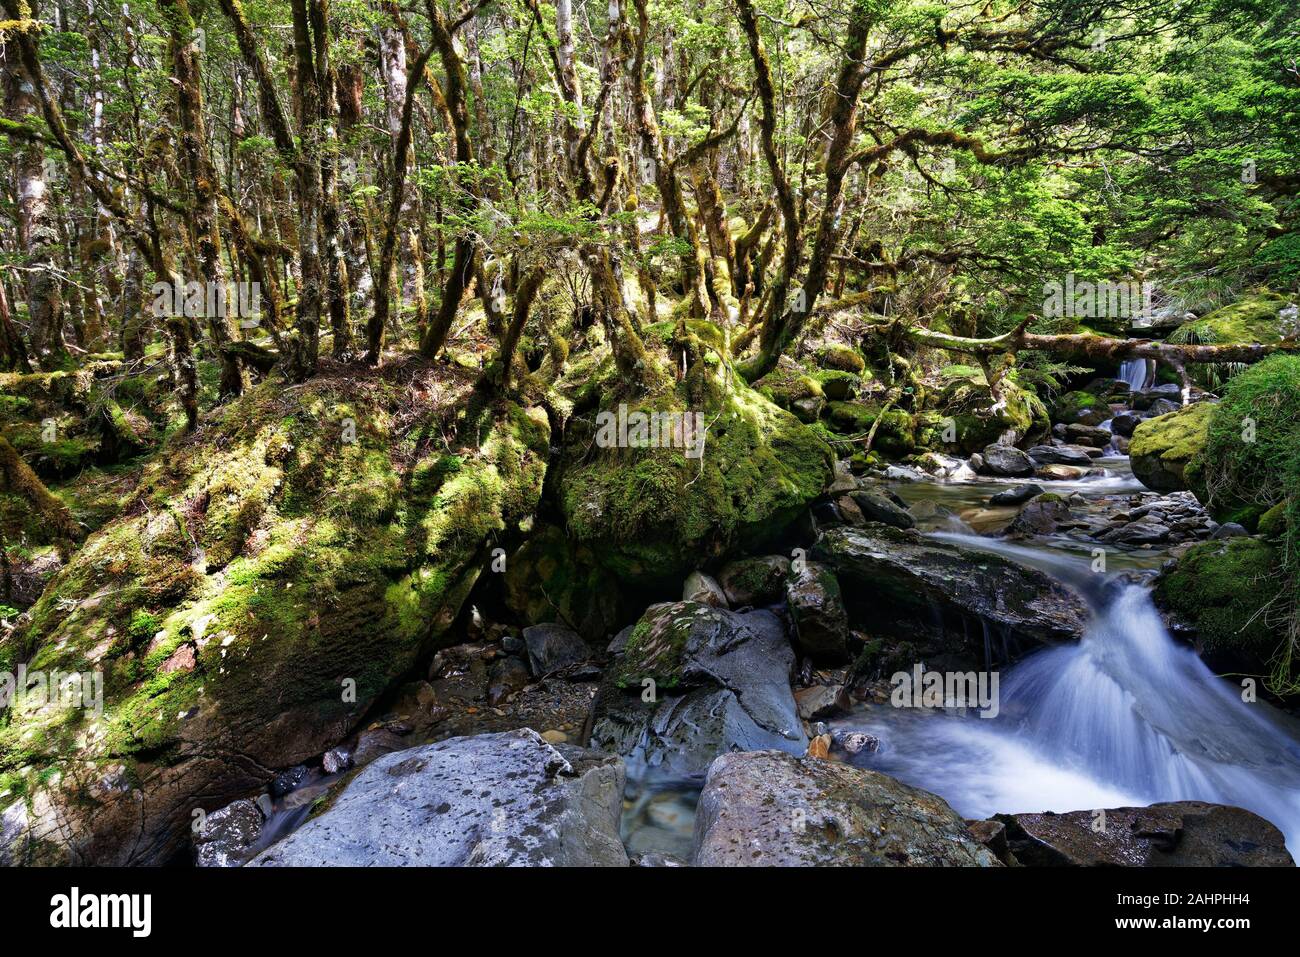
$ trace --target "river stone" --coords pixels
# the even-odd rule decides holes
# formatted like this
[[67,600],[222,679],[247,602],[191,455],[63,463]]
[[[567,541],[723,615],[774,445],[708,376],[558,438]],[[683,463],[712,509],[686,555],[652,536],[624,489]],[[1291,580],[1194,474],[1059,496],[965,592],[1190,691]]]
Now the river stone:
[[766,604],[776,601],[783,596],[785,580],[790,570],[790,559],[779,555],[740,559],[729,563],[722,568],[719,574],[719,582],[730,604],[737,608]]
[[1047,465],[1052,464],[1083,467],[1091,467],[1092,457],[1086,449],[1078,445],[1063,444],[1059,446],[1043,445],[1032,446],[1029,450],[1029,455],[1037,465]]
[[1032,475],[1034,468],[1034,464],[1026,453],[1011,446],[994,444],[984,448],[982,454],[984,470],[995,475],[1014,477]]
[[1114,416],[1111,422],[1112,435],[1130,438],[1138,424],[1142,421],[1141,417],[1132,412],[1123,412]]
[[256,801],[245,798],[209,813],[203,818],[199,832],[193,839],[195,864],[199,867],[241,867],[252,855],[252,851],[259,839],[265,820],[263,812]]
[[694,571],[686,580],[683,586],[682,600],[697,602],[723,608],[727,608],[727,598],[720,584],[711,576],[699,571]]
[[995,856],[975,840],[963,820],[940,797],[904,784],[884,774],[836,762],[794,756],[777,750],[720,756],[709,769],[697,811],[693,865],[708,866],[999,866]]
[[990,506],[1009,506],[1022,504],[1045,491],[1041,486],[1033,483],[1017,485],[1012,488],[994,494],[989,501]]
[[622,651],[608,668],[592,706],[591,746],[623,755],[638,774],[648,767],[668,775],[702,776],[715,756],[730,751],[774,748],[803,754],[808,740],[798,716],[789,680],[796,660],[780,618],[765,609],[739,613],[695,603],[667,603],[651,606],[629,636]]
[[1162,397],[1157,399],[1150,404],[1146,410],[1151,417],[1156,417],[1178,411],[1182,406],[1181,402],[1171,399]]
[[872,489],[859,488],[850,495],[868,521],[878,522],[900,528],[912,528],[915,524],[915,520],[906,507],[898,504],[883,493]]
[[928,538],[913,530],[900,530],[877,524],[858,529],[843,527],[828,530],[813,549],[813,558],[832,566],[845,590],[851,613],[875,623],[938,627],[951,638],[982,643],[980,627],[970,628],[973,618],[1001,626],[1009,636],[1033,645],[1078,639],[1089,617],[1083,600],[1046,575],[998,555],[951,542]]
[[522,633],[527,650],[530,666],[534,675],[540,677],[587,659],[592,652],[580,635],[565,625],[554,623],[543,623],[525,628]]
[[1184,801],[1104,810],[1105,828],[1096,828],[1097,811],[1052,812],[996,815],[994,819],[1005,824],[1010,851],[1023,866],[1169,866],[1192,867],[1221,866],[1295,866],[1280,830],[1263,818],[1242,808],[1192,801]]
[[530,728],[507,732],[460,737],[385,755],[368,766],[349,783],[328,810],[256,857],[249,866],[627,866],[628,859],[618,834],[625,775],[623,762],[615,756],[568,746],[551,746]]
[[1076,423],[1067,426],[1066,432],[1069,443],[1103,449],[1111,443],[1112,433],[1104,428]]
[[1006,529],[1010,535],[1028,537],[1052,534],[1063,524],[1071,521],[1071,509],[1067,502],[1059,496],[1051,493],[1044,493],[1030,500]]
[[819,684],[797,690],[794,694],[799,716],[806,721],[821,720],[848,713],[851,708],[851,701],[844,685],[823,685]]
[[513,656],[506,656],[493,663],[489,671],[487,694],[488,705],[497,707],[529,684],[531,679],[529,669],[521,659]]
[[1161,400],[1172,401],[1181,397],[1181,388],[1178,384],[1167,383],[1144,390],[1140,390],[1131,394],[1130,404],[1134,410],[1148,411],[1154,403]]
[[1086,475],[1088,470],[1080,467],[1054,464],[1040,466],[1035,472],[1035,477],[1041,479],[1049,481],[1076,481]]
[[839,583],[831,569],[816,562],[803,562],[799,571],[793,571],[786,584],[786,595],[798,643],[803,652],[818,661],[832,663],[841,663],[848,659],[848,618],[844,606]]

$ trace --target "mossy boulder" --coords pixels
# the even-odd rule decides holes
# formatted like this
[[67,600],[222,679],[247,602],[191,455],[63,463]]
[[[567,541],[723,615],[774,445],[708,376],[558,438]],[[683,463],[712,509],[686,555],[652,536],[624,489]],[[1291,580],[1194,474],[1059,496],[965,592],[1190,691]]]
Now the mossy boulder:
[[967,454],[976,452],[1012,433],[1015,444],[1029,441],[1046,434],[1050,427],[1047,408],[1034,392],[1007,379],[1000,384],[1001,402],[995,400],[981,372],[963,367],[948,367],[947,380],[933,400],[934,412],[928,416],[920,440],[924,445]]
[[1284,336],[1282,311],[1295,302],[1291,298],[1271,291],[1260,291],[1243,297],[1235,302],[1181,325],[1173,337],[1179,341],[1210,344],[1243,343],[1276,343]]
[[[1188,469],[1190,486],[1218,521],[1234,521],[1254,530],[1263,514],[1287,500],[1300,495],[1300,371],[1300,355],[1274,355],[1232,377],[1208,421],[1202,453]],[[1292,534],[1300,537],[1300,529],[1292,528]]]
[[1077,423],[1094,427],[1112,416],[1105,398],[1088,391],[1080,390],[1064,393],[1055,399],[1051,407],[1051,421],[1069,424]]
[[[701,455],[692,457],[682,443],[653,443],[629,427],[625,446],[604,447],[598,439],[603,416],[569,422],[558,495],[570,538],[599,555],[605,568],[625,583],[677,588],[687,573],[710,560],[736,550],[751,551],[777,537],[830,482],[832,467],[831,449],[814,430],[737,380],[705,391],[705,398],[691,400],[686,382],[657,395],[623,402],[627,423],[638,413],[661,415],[697,414],[705,429]],[[619,403],[611,400],[601,412],[617,417]]]
[[766,398],[781,408],[793,412],[797,403],[811,399],[824,399],[825,395],[818,377],[804,368],[793,359],[783,356],[773,370],[754,383],[754,389]]
[[1202,651],[1245,666],[1254,674],[1267,673],[1267,664],[1278,644],[1283,604],[1276,600],[1283,583],[1281,558],[1275,545],[1254,538],[1239,537],[1196,544],[1158,579],[1153,595],[1158,605],[1194,631]]
[[835,370],[853,373],[861,373],[865,370],[866,364],[862,354],[857,350],[849,346],[838,343],[826,343],[819,347],[816,352],[817,365],[821,368],[827,370]]
[[916,448],[916,422],[914,416],[905,410],[897,408],[882,409],[881,403],[861,401],[840,401],[827,404],[826,418],[833,430],[846,435],[860,435],[868,433],[880,421],[871,447],[891,455],[900,456],[912,453]]
[[[349,734],[369,706],[445,634],[489,558],[489,544],[533,513],[541,494],[550,433],[544,412],[507,403],[487,406],[473,398],[471,374],[424,364],[394,363],[381,370],[315,379],[289,390],[276,383],[253,389],[185,437],[177,437],[147,467],[124,514],[91,537],[32,608],[30,626],[0,642],[0,671],[25,662],[29,670],[96,673],[102,676],[102,713],[19,702],[0,731],[0,811],[7,821],[0,858],[31,862],[163,863],[183,849],[195,811],[216,809],[267,784],[275,771],[317,755]],[[411,394],[441,396],[437,404],[412,405]]]
[[1206,443],[1210,418],[1214,411],[1214,402],[1200,402],[1142,422],[1135,428],[1129,447],[1130,460],[1134,475],[1149,488],[1162,493],[1189,489],[1187,473],[1188,465],[1202,450]]

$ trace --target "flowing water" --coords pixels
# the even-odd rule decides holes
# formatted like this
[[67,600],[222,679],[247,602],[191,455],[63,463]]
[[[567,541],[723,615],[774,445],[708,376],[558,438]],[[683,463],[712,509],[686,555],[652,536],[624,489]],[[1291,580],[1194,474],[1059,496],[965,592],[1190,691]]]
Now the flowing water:
[[1262,702],[1244,703],[1240,687],[1214,675],[1191,649],[1173,642],[1144,587],[1101,579],[1070,559],[976,537],[937,533],[937,537],[974,545],[1047,570],[1080,592],[1090,604],[1094,617],[1081,641],[1032,654],[1001,677],[1000,712],[993,719],[873,705],[835,725],[876,734],[882,744],[876,753],[860,755],[856,762],[937,793],[966,817],[985,817],[998,812],[1061,811],[1150,804],[1158,801],[1197,800],[1241,806],[1260,814],[1282,830],[1293,853],[1300,851],[1300,742],[1293,721]]
[[[1001,674],[998,716],[864,704],[851,716],[832,722],[836,729],[865,731],[879,738],[880,749],[853,758],[856,765],[878,770],[942,796],[963,816],[980,819],[998,813],[1088,810],[1179,800],[1200,800],[1246,807],[1282,829],[1291,852],[1300,858],[1300,725],[1263,702],[1244,703],[1239,686],[1212,673],[1191,649],[1171,639],[1145,587],[1091,572],[1092,544],[1051,536],[1017,544],[972,534],[972,528],[996,531],[1014,516],[1018,508],[989,509],[988,496],[1017,482],[983,478],[972,481],[899,481],[892,487],[922,519],[918,527],[934,538],[992,551],[1040,570],[1078,592],[1089,604],[1092,619],[1081,641],[1033,653]],[[639,798],[629,802],[623,829],[630,850],[657,850],[687,856],[698,789],[643,785]],[[1133,479],[1126,458],[1098,460],[1106,474],[1050,484],[1052,491],[1092,498],[1127,495],[1145,489]],[[1156,567],[1169,556],[1163,549],[1108,554],[1110,571]]]
[[1132,391],[1139,391],[1146,387],[1153,371],[1149,360],[1140,358],[1123,360],[1116,378],[1127,383]]

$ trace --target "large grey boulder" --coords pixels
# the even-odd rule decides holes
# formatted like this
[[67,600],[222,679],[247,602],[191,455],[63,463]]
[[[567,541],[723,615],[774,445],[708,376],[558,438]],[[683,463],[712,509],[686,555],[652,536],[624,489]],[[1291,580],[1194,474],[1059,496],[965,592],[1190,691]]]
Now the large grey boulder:
[[697,810],[693,864],[706,866],[999,866],[997,858],[974,838],[964,821],[940,797],[907,785],[881,773],[814,758],[800,758],[777,750],[723,755],[710,767]]
[[802,754],[809,743],[798,715],[790,683],[795,657],[781,620],[769,611],[732,612],[697,603],[681,602],[652,605],[633,629],[605,673],[592,708],[591,745],[626,757],[635,775],[648,768],[679,776],[702,776],[714,758],[728,751],[775,748]]
[[389,754],[373,762],[351,781],[327,811],[257,856],[249,866],[627,866],[628,860],[619,836],[619,821],[625,777],[623,762],[616,757],[567,746],[554,747],[529,728],[514,731],[457,738]]
[[917,532],[876,524],[857,528],[838,527],[824,532],[811,555],[834,569],[844,592],[852,621],[855,614],[878,624],[938,629],[953,640],[978,643],[983,655],[981,622],[995,626],[994,633],[1023,649],[1080,638],[1089,616],[1083,600],[1042,572],[998,555],[955,542],[926,537]]
[[995,475],[1012,477],[1033,475],[1034,463],[1026,453],[1012,446],[993,444],[984,448],[982,455],[984,470]]
[[1033,446],[1029,450],[1029,454],[1036,465],[1062,465],[1080,467],[1090,467],[1092,463],[1092,457],[1084,447],[1077,445],[1063,444],[1058,446],[1042,445]]
[[1047,812],[997,815],[994,820],[1004,823],[1009,849],[1019,863],[1026,866],[1295,866],[1279,829],[1265,819],[1242,808],[1192,801],[1183,801],[1097,811]]

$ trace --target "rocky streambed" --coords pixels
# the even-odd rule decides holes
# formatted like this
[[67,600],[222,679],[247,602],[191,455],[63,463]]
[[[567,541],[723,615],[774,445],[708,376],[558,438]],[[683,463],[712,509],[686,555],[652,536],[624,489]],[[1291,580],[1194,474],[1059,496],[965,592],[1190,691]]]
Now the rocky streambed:
[[[1133,480],[1124,457],[1107,454],[1085,475],[1054,480],[975,474],[965,462],[855,476],[842,467],[829,492],[810,509],[804,540],[787,554],[756,555],[688,576],[680,600],[653,603],[601,651],[559,623],[515,629],[473,616],[473,640],[448,648],[372,724],[296,778],[214,814],[196,846],[199,864],[538,864],[611,866],[801,864],[918,865],[1183,864],[1290,865],[1287,842],[1300,838],[1300,739],[1290,718],[1260,702],[1250,705],[1169,635],[1142,584],[1183,548],[1233,531],[1210,520],[1189,495],[1151,493]],[[994,716],[966,706],[897,707],[893,675],[927,672],[999,676]]]

